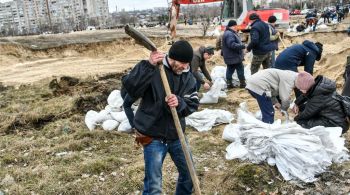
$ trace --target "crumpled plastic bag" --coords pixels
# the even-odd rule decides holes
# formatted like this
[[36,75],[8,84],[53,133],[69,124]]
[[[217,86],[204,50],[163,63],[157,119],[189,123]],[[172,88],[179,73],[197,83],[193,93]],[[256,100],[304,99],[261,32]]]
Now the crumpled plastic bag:
[[111,131],[116,129],[118,127],[119,123],[118,121],[114,120],[107,120],[102,123],[102,128],[107,131]]
[[207,104],[218,103],[219,97],[221,96],[225,97],[227,96],[225,92],[223,91],[222,91],[225,87],[226,83],[223,78],[219,78],[215,80],[214,83],[210,89],[207,93],[203,93],[203,97],[200,99],[200,103],[203,104]]
[[285,180],[300,180],[304,182],[313,182],[316,180],[315,175],[325,172],[332,162],[342,162],[349,159],[348,149],[344,145],[344,138],[341,137],[341,127],[335,127],[328,128],[324,127],[316,127],[309,129],[303,128],[294,122],[286,124],[282,124],[280,120],[276,121],[272,124],[267,124],[257,120],[246,108],[238,109],[238,124],[228,125],[224,130],[223,135],[223,139],[234,142],[226,148],[226,159],[235,159],[248,160],[254,163],[260,163],[266,160],[269,165],[276,165],[279,171]]
[[199,131],[201,132],[205,131],[209,131],[214,125],[225,123],[229,123],[234,119],[233,114],[227,111],[218,109],[204,109],[203,111],[197,112],[192,113],[190,116],[186,117],[186,124],[193,127]]

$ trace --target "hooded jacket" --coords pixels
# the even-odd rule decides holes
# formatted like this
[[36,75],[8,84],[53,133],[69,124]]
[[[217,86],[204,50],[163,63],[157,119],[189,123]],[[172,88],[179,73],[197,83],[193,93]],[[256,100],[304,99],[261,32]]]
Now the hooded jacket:
[[205,49],[205,47],[201,46],[198,50],[194,52],[194,55],[191,64],[191,71],[197,81],[200,81],[203,85],[205,82],[199,71],[200,68],[202,72],[206,78],[210,81],[212,81],[211,77],[207,69],[205,64],[205,60],[203,56]]
[[289,70],[293,71],[298,72],[297,66],[304,66],[304,71],[309,72],[307,73],[313,74],[313,70],[315,61],[319,61],[321,57],[322,53],[322,49],[321,51],[313,42],[306,40],[301,44],[296,44],[286,49],[280,53],[276,59],[275,66],[275,68],[283,70]]
[[245,45],[241,42],[241,39],[237,33],[237,32],[227,27],[222,38],[222,53],[224,60],[225,64],[230,65],[241,63],[244,59],[244,56],[243,49],[245,49]]
[[[142,99],[134,119],[134,127],[141,133],[156,139],[169,140],[177,140],[178,137],[171,111],[168,105],[165,101],[166,94],[161,80],[159,69],[151,64],[147,61],[143,60],[134,67],[129,74],[122,78],[122,82],[128,94],[134,98],[141,97]],[[163,60],[164,67],[172,93],[176,95],[178,100],[179,104],[176,108],[181,124],[182,130],[185,131],[185,117],[198,110],[199,102],[196,90],[196,83],[192,74],[188,70],[179,75],[173,72],[166,57]]]
[[305,128],[311,128],[316,126],[335,127],[340,127],[343,129],[343,133],[348,130],[349,125],[346,119],[346,114],[342,111],[341,103],[336,100],[332,97],[336,92],[336,83],[327,78],[320,75],[315,78],[315,83],[313,87],[304,95],[300,96],[296,101],[296,103],[300,109],[299,114],[294,118],[297,123]]

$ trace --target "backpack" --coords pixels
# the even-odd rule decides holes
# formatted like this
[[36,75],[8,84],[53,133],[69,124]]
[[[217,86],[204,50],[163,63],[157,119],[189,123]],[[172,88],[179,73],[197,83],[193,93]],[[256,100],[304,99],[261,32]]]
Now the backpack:
[[344,96],[340,95],[337,93],[336,93],[331,97],[336,100],[341,104],[343,111],[346,115],[349,120],[350,117],[350,97],[348,96]]

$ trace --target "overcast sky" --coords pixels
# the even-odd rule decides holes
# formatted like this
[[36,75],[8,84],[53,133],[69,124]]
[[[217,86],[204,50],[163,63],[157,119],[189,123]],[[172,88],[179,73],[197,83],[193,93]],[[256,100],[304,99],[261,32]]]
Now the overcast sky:
[[[165,7],[169,6],[167,4],[168,1],[171,2],[171,0],[108,0],[109,10],[110,12],[114,12],[116,10],[116,6],[118,7],[118,11],[120,11],[124,8],[126,11],[135,10],[133,9],[137,10],[146,9],[156,7]],[[12,0],[0,0],[1,3],[5,2],[10,1]]]
[[118,9],[118,11],[120,11],[124,8],[127,11],[134,10],[139,10],[151,8],[156,7],[165,7],[169,6],[167,4],[168,1],[171,2],[171,0],[108,0],[109,7],[109,11],[111,12],[115,11],[117,5]]

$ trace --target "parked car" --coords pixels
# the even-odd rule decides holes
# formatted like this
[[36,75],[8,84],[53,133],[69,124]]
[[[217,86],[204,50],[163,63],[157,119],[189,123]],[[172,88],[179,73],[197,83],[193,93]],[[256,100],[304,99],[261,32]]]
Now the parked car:
[[306,14],[313,11],[312,9],[303,9],[303,11],[302,9],[300,13],[303,15],[307,15]]
[[85,29],[88,30],[96,30],[95,26],[89,26]]
[[290,15],[301,15],[301,10],[296,9],[292,11],[291,10]]

